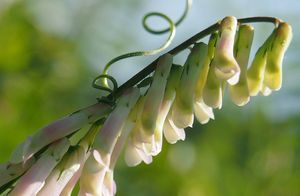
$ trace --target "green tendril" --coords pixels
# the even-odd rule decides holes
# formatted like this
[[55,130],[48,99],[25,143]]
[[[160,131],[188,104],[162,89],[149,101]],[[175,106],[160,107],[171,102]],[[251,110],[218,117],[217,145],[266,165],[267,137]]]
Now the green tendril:
[[[116,81],[114,77],[111,76],[106,74],[103,74],[98,76],[93,80],[92,85],[94,88],[99,89],[105,91],[107,91],[109,93],[113,93],[118,87],[117,81]],[[101,86],[103,85],[96,83],[101,79],[107,79],[105,80],[109,79],[112,83],[113,85],[113,89],[109,88],[111,87]]]
[[[150,13],[146,14],[143,18],[142,22],[144,29],[150,33],[155,34],[162,34],[170,31],[172,29],[168,28],[161,30],[155,30],[148,26],[147,21],[150,18],[148,17],[156,16],[154,11]],[[192,5],[192,0],[186,0],[186,3],[184,11],[182,15],[174,25],[177,26],[185,19]]]
[[[116,62],[126,58],[129,58],[139,56],[148,56],[157,54],[164,50],[170,45],[173,40],[175,36],[176,30],[176,26],[180,24],[185,18],[187,15],[192,3],[192,0],[186,0],[186,6],[183,14],[177,22],[175,23],[169,17],[162,13],[157,12],[153,12],[146,14],[143,18],[143,26],[147,32],[154,34],[162,34],[167,32],[171,32],[170,33],[165,43],[158,48],[156,49],[144,51],[140,51],[127,53],[116,57],[109,61],[105,66],[103,71],[101,75],[97,76],[93,81],[92,86],[95,88],[109,92],[113,94],[115,90],[117,85],[116,81],[112,76],[108,75],[108,71],[112,64],[116,63]],[[168,22],[169,26],[168,28],[161,30],[154,30],[147,25],[147,21],[151,16],[156,16],[162,18]],[[107,78],[108,79],[114,84],[114,88],[112,90],[108,84]],[[101,81],[101,85],[96,83],[99,79],[103,79]]]

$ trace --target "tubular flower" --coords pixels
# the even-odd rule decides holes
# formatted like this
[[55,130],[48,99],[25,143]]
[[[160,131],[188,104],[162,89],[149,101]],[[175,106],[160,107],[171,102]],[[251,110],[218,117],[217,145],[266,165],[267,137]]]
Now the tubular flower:
[[212,62],[212,66],[214,69],[215,73],[218,78],[222,80],[226,80],[229,84],[233,85],[237,83],[239,78],[240,70],[238,64],[235,59],[233,53],[235,36],[237,27],[237,20],[234,16],[229,16],[224,18],[221,22],[220,27],[220,37],[217,42],[216,49],[213,61]]
[[163,114],[159,117],[160,121],[159,126],[158,126],[161,131],[162,128],[164,136],[169,143],[173,144],[177,142],[179,140],[184,140],[185,138],[185,133],[184,129],[176,127],[173,122],[172,117],[172,110],[171,108],[176,96],[176,89],[180,80],[179,80],[183,70],[182,66],[174,65],[173,64],[166,88],[165,94],[161,110]]
[[140,133],[139,139],[141,139],[142,144],[142,148],[147,154],[152,155],[156,155],[161,151],[162,135],[162,131],[158,130],[157,127],[160,120],[159,114],[161,113],[161,108],[168,77],[171,69],[173,58],[171,54],[166,54],[159,58],[156,69],[154,74],[152,83],[147,92],[145,96],[144,101],[143,108],[141,113],[140,120],[137,124],[139,124],[139,135]]
[[267,53],[268,53],[267,58],[265,73],[264,81],[263,81],[266,86],[267,87],[272,90],[276,90],[276,91],[280,89],[282,85],[282,64],[284,56],[285,53],[291,41],[292,37],[292,30],[290,25],[284,22],[280,23],[275,32],[274,38],[271,47],[269,47]]
[[200,71],[204,63],[205,59],[207,55],[207,45],[201,42],[202,43],[195,44],[185,63],[181,76],[180,81],[176,90],[176,97],[174,103],[172,107],[172,119],[175,125],[180,128],[192,127],[194,116],[193,106],[195,94],[196,83],[199,75],[199,71]]
[[251,48],[251,47],[253,40],[254,33],[254,29],[252,26],[248,25],[241,25],[238,32],[237,39],[235,46],[235,57],[240,67],[241,72],[240,75],[238,82],[236,85],[229,85],[229,90],[230,96],[232,100],[236,105],[241,106],[245,105],[249,102],[250,98],[247,81],[247,69]]
[[218,33],[216,32],[211,35],[208,45],[208,50],[206,59],[198,77],[195,91],[194,106],[194,112],[197,119],[201,124],[203,124],[207,123],[210,119],[214,119],[214,116],[212,108],[205,104],[203,100],[203,91],[205,84],[206,83],[210,65],[212,59],[214,55],[215,45],[218,37]]
[[46,179],[49,175],[55,166],[59,163],[63,156],[65,154],[69,147],[69,143],[67,139],[61,139],[50,146],[49,148],[25,174],[19,179],[15,187],[9,194],[9,196],[32,195],[37,195],[37,194],[44,185]]
[[156,121],[159,119],[157,118],[161,106],[167,81],[172,64],[173,59],[172,55],[168,54],[164,55],[164,56],[160,57],[154,74],[152,83],[148,90],[147,94],[145,96],[143,111],[141,115],[141,122],[142,128],[145,132],[147,134],[152,135],[154,132],[156,128]]

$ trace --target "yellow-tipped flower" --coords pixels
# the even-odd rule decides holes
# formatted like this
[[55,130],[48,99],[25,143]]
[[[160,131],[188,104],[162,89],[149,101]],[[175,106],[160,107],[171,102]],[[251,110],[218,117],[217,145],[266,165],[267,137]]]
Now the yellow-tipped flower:
[[254,30],[253,26],[247,25],[241,25],[239,28],[237,40],[235,46],[235,57],[240,67],[241,73],[237,84],[232,86],[230,84],[229,89],[230,97],[235,104],[239,106],[242,106],[248,103],[250,99],[247,80],[247,68],[251,49],[252,41],[253,43]]
[[194,120],[193,107],[196,86],[199,73],[203,65],[207,55],[207,44],[200,42],[202,43],[195,44],[185,63],[184,67],[178,87],[176,90],[176,97],[174,103],[172,107],[172,119],[175,125],[179,128],[185,128],[189,126],[192,127],[193,121]]
[[280,23],[275,32],[274,38],[271,47],[269,47],[267,52],[268,54],[267,59],[267,63],[266,67],[265,72],[264,84],[269,88],[272,90],[278,90],[281,88],[282,84],[282,64],[284,56],[285,53],[291,41],[292,37],[292,29],[290,25],[284,22]]
[[212,62],[212,67],[214,67],[214,70],[217,77],[222,80],[226,80],[229,84],[233,85],[237,83],[239,78],[240,70],[238,64],[235,59],[233,54],[235,37],[237,26],[237,20],[234,16],[229,16],[224,18],[221,22],[220,27],[220,37],[217,42],[215,54],[214,58]]
[[251,96],[255,96],[262,90],[265,73],[265,71],[267,60],[267,55],[268,55],[267,51],[271,44],[275,34],[274,30],[272,33],[258,50],[256,53],[254,58],[250,67],[247,71],[247,80],[249,93]]

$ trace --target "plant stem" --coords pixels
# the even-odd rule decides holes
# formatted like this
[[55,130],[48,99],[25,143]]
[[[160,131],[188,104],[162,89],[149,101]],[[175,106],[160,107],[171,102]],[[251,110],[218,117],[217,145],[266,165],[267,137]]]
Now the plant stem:
[[[119,87],[114,93],[114,96],[113,94],[107,95],[110,99],[113,95],[116,99],[117,98],[122,95],[122,94],[126,89],[135,85],[142,80],[147,76],[152,73],[155,69],[158,59],[156,59],[142,70],[135,75],[126,82]],[[214,32],[215,31],[217,31],[219,27],[220,21],[218,21],[218,22],[212,25],[200,32],[196,34],[176,47],[171,50],[166,53],[168,53],[172,55],[175,55],[192,45],[197,41]],[[280,21],[281,23],[280,19],[273,17],[264,17],[260,16],[262,17],[253,17],[237,19],[239,23],[245,23],[264,22],[273,23],[276,27]]]

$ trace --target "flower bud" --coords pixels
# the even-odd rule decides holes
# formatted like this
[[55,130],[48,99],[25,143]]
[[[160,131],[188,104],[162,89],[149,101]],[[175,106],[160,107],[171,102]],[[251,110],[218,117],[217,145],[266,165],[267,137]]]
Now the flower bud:
[[14,189],[9,193],[10,196],[31,195],[37,195],[37,194],[41,189],[44,186],[46,178],[47,178],[55,166],[59,163],[63,156],[69,148],[69,144],[68,140],[64,138],[54,143],[46,150],[32,167],[18,180],[16,184]]
[[251,48],[251,47],[253,40],[254,33],[254,29],[252,26],[248,25],[241,25],[239,28],[237,40],[235,46],[235,57],[240,67],[241,73],[237,84],[232,86],[229,86],[229,90],[230,96],[232,100],[236,105],[241,106],[242,106],[248,103],[250,99],[247,80],[247,69]]
[[234,16],[229,16],[224,18],[221,22],[220,27],[220,37],[217,42],[216,48],[215,55],[212,62],[212,67],[214,67],[214,70],[217,77],[218,78],[222,80],[227,80],[228,83],[232,85],[236,84],[238,80],[240,71],[238,64],[235,59],[233,53],[236,29],[237,27],[237,20]]
[[265,73],[264,84],[269,88],[272,90],[278,90],[281,88],[282,84],[282,64],[284,56],[285,53],[291,41],[292,37],[292,29],[290,25],[284,22],[282,24],[281,22],[275,31],[275,34],[273,42],[271,47],[269,47],[267,53],[268,53]]
[[189,126],[192,127],[193,122],[194,118],[193,111],[193,104],[195,96],[195,91],[198,77],[201,69],[204,64],[207,54],[207,45],[203,43],[197,43],[193,48],[185,63],[184,67],[178,87],[176,90],[176,97],[174,103],[172,107],[172,119],[175,125],[179,128],[185,128]]
[[264,79],[266,65],[267,59],[267,55],[268,55],[267,51],[271,44],[274,37],[274,32],[276,31],[273,31],[273,32],[258,50],[256,53],[254,58],[250,67],[247,71],[247,79],[249,94],[252,96],[256,96],[258,93],[262,88],[263,83]]

